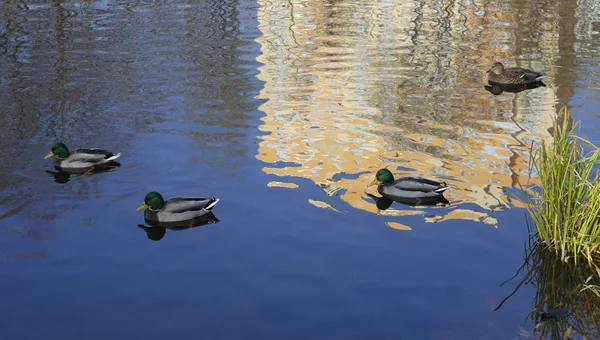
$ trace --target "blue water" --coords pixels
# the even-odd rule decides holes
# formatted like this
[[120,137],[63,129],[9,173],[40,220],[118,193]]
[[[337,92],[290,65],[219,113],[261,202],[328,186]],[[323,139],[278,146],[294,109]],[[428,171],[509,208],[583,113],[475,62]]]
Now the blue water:
[[[246,1],[209,1],[196,4],[169,4],[95,2],[39,4],[8,1],[0,6],[0,101],[3,105],[0,145],[4,159],[0,166],[0,339],[163,339],[167,338],[244,339],[508,339],[533,330],[530,314],[535,290],[526,285],[498,311],[493,311],[515,285],[499,286],[522,266],[527,235],[524,210],[517,207],[493,212],[460,197],[465,189],[456,189],[452,196],[459,204],[449,208],[432,207],[424,209],[426,215],[444,214],[457,208],[484,213],[498,220],[498,227],[468,219],[451,219],[438,223],[425,223],[422,215],[386,217],[359,208],[335,195],[329,195],[312,179],[291,174],[283,178],[264,171],[268,164],[256,157],[260,145],[270,133],[260,130],[267,109],[280,104],[286,113],[295,101],[277,103],[278,95],[264,99],[266,85],[258,70],[279,69],[259,57],[265,53],[287,59],[299,51],[260,44],[261,37],[273,38],[259,29],[259,17],[267,13],[281,13],[277,3]],[[179,231],[167,230],[161,241],[151,241],[137,225],[143,222],[143,214],[135,211],[148,191],[158,191],[167,196],[215,196],[221,199],[214,211],[219,223]],[[71,176],[66,184],[56,183],[48,171],[52,163],[42,158],[59,139],[71,147],[100,147],[121,153],[122,167],[92,176]],[[568,101],[586,136],[598,141],[596,74],[600,49],[590,47],[589,55],[566,51],[564,55],[588,60],[592,65],[582,71],[575,66],[572,98]],[[475,79],[472,86],[499,113],[491,118],[503,123],[504,104],[521,99],[539,106],[524,110],[555,110],[532,92],[491,97]],[[438,114],[457,122],[455,108],[460,99],[454,98]],[[410,231],[395,230],[384,225],[391,220],[412,227]],[[266,186],[273,181],[296,183],[297,189]],[[322,201],[342,212],[317,207],[308,200]],[[505,3],[517,11],[529,8],[520,1]],[[279,166],[304,166],[282,157]],[[443,61],[447,51],[441,50],[428,57]],[[360,177],[340,171],[333,179]],[[379,103],[384,115],[396,105]],[[463,180],[449,173],[450,184],[458,185]],[[425,11],[424,18],[435,21],[437,13]],[[323,2],[323,6],[344,8],[336,2]],[[562,86],[559,80],[548,82],[551,89]],[[408,107],[421,99],[408,96]],[[442,22],[454,16],[451,11],[443,15]],[[289,87],[291,97],[302,91]],[[348,85],[353,89],[375,84]],[[445,83],[458,74],[453,69]],[[441,94],[445,96],[447,89],[434,88]],[[272,93],[289,90],[275,87]]]

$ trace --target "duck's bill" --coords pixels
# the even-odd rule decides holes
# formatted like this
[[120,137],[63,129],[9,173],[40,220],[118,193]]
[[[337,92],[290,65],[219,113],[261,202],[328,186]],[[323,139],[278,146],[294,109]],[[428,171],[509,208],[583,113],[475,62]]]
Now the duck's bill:
[[366,186],[369,187],[378,183],[378,182],[377,178],[375,178]]
[[47,159],[54,156],[54,154],[52,151],[48,153],[44,158],[45,159]]
[[147,204],[146,203],[142,203],[137,209],[137,211],[140,211],[146,208],[147,206]]

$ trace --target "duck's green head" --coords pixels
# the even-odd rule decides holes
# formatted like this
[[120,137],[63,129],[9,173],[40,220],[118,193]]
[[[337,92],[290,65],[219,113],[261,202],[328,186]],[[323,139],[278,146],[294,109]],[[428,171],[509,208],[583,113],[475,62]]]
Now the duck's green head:
[[50,152],[43,159],[47,159],[53,156],[56,156],[60,158],[67,158],[70,154],[68,149],[66,145],[62,143],[56,143],[52,148]]
[[145,196],[144,203],[137,208],[137,211],[140,211],[146,208],[146,207],[150,207],[151,209],[158,210],[163,208],[164,206],[164,201],[162,195],[157,192],[150,192]]
[[494,62],[488,72],[492,72],[497,75],[499,75],[503,73],[504,71],[504,67],[502,63],[498,62]]
[[376,174],[375,179],[373,179],[368,186],[369,186],[382,182],[385,184],[389,184],[394,182],[394,177],[390,170],[386,169],[388,168],[384,168],[379,170]]

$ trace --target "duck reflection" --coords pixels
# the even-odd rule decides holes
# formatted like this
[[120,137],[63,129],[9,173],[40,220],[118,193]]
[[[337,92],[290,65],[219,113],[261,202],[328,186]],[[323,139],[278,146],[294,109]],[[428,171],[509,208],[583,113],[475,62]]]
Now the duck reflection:
[[491,93],[495,95],[499,95],[503,93],[503,92],[516,93],[541,87],[547,87],[544,83],[540,81],[540,82],[525,84],[502,84],[491,82],[489,82],[489,85],[484,85],[484,88]]
[[64,171],[54,171],[46,170],[45,172],[53,176],[56,183],[64,184],[67,183],[70,179],[70,175],[68,172]]
[[66,171],[55,166],[56,171],[46,170],[45,172],[53,176],[56,183],[65,184],[70,180],[71,175],[85,175],[96,174],[104,172],[108,172],[122,165],[119,162],[113,161],[102,167],[93,167]]
[[220,221],[212,212],[197,218],[191,220],[176,222],[156,222],[145,219],[146,223],[151,226],[147,226],[142,224],[137,224],[138,227],[146,232],[148,239],[158,241],[162,239],[166,233],[167,229],[174,231],[178,231],[185,230],[209,224],[214,224]]
[[392,204],[394,202],[400,203],[409,206],[431,206],[438,205],[445,206],[451,204],[444,196],[440,196],[427,198],[401,197],[397,196],[392,199],[388,197],[382,196],[381,197],[368,193],[367,194],[368,196],[374,200],[375,200],[377,208],[380,210],[387,210]]

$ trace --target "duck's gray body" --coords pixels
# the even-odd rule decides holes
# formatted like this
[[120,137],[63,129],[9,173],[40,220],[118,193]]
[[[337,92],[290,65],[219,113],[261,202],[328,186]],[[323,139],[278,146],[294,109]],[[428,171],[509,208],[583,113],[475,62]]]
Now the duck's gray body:
[[450,187],[443,183],[420,177],[402,177],[390,184],[380,183],[377,188],[378,192],[385,197],[396,201],[419,200],[437,199]]
[[[545,76],[538,72],[523,68],[503,68],[503,66],[497,68],[498,71],[494,71],[494,68],[490,69],[487,74],[488,79],[488,84],[492,85],[494,84],[528,84],[541,82]],[[503,71],[499,71],[499,70],[503,69]]]
[[120,155],[120,153],[114,154],[108,150],[100,149],[77,149],[70,153],[68,157],[62,158],[54,155],[54,167],[58,170],[74,173],[87,171],[92,168],[99,170],[108,166],[112,166],[115,162],[114,162]]
[[190,221],[210,213],[212,209],[219,201],[219,199],[214,197],[210,198],[180,197],[174,197],[164,201],[164,207],[158,210],[149,207],[144,210],[144,219],[149,223],[168,223]]

